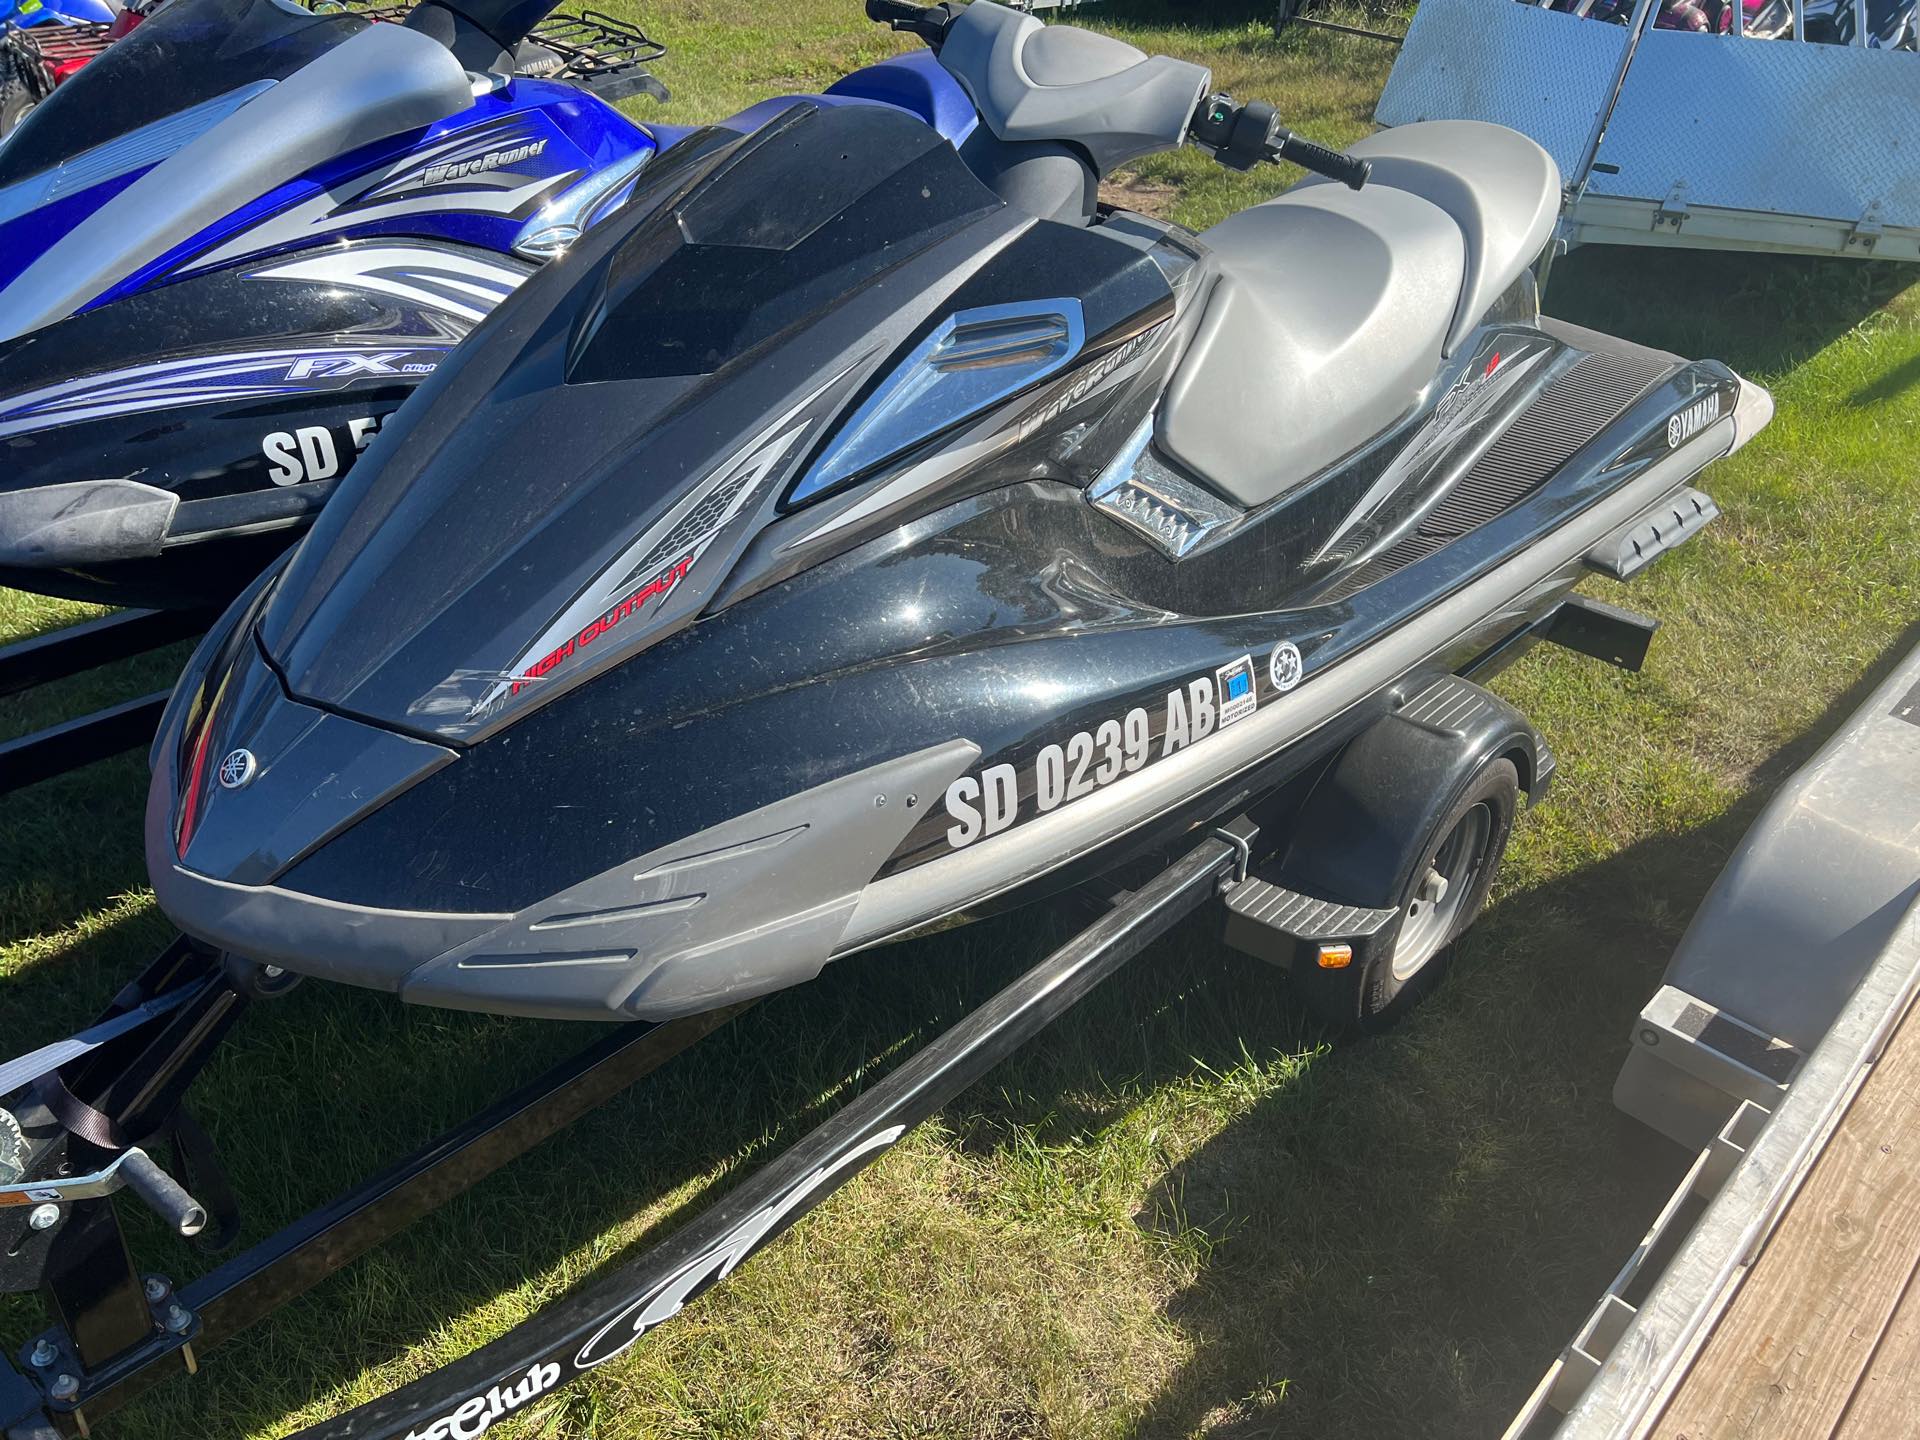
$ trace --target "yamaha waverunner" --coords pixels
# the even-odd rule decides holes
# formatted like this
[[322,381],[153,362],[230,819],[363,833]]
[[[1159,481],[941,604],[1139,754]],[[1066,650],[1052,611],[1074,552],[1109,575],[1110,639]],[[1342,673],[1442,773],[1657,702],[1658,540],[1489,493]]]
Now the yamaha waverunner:
[[96,601],[187,606],[227,602],[306,526],[394,408],[506,294],[620,200],[658,145],[606,101],[627,93],[666,94],[637,57],[582,84],[514,75],[514,53],[554,0],[423,0],[398,24],[309,11],[282,0],[173,0],[45,99],[0,151],[0,584]]
[[[269,967],[395,992],[405,1001],[522,1015],[602,1019],[686,1016],[807,980],[831,959],[1114,872],[1234,816],[1258,819],[1229,901],[1244,946],[1290,964],[1316,1006],[1361,1024],[1392,1012],[1480,909],[1517,805],[1545,793],[1554,758],[1522,716],[1474,682],[1541,637],[1634,665],[1652,624],[1568,593],[1590,571],[1626,579],[1716,513],[1691,480],[1767,423],[1770,398],[1732,372],[1541,318],[1529,266],[1554,234],[1561,184],[1550,157],[1517,132],[1465,121],[1406,125],[1334,154],[1285,131],[1268,105],[1212,94],[1208,70],[989,3],[930,7],[869,0],[869,14],[924,38],[977,112],[959,147],[895,106],[788,103],[755,128],[698,131],[647,168],[628,205],[518,290],[388,426],[296,551],[237,600],[188,665],[157,735],[144,842],[159,904],[190,936]],[[1191,141],[1233,166],[1297,160],[1309,178],[1200,234],[1099,203],[1097,181],[1120,164]]]

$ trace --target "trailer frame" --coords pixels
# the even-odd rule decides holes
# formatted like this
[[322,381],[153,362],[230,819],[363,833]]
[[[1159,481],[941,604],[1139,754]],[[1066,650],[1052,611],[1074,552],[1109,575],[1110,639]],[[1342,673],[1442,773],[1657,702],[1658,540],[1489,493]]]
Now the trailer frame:
[[[291,976],[217,955],[181,936],[86,1031],[0,1066],[0,1094],[30,1083],[32,1101],[54,1113],[54,1139],[40,1142],[29,1177],[0,1187],[0,1243],[0,1282],[36,1278],[56,1322],[0,1363],[0,1436],[13,1440],[85,1436],[95,1423],[168,1375],[195,1372],[207,1352],[674,1057],[754,1002],[656,1024],[624,1024],[501,1100],[195,1280],[182,1284],[136,1266],[114,1206],[129,1190],[183,1232],[232,1230],[233,1202],[181,1102],[189,1083],[250,1004],[290,988]],[[478,1430],[612,1359],[743,1263],[908,1133],[1067,1012],[1148,945],[1244,874],[1254,826],[1244,819],[1207,833],[1136,889],[1109,892],[1096,919],[663,1241],[567,1295],[483,1347],[382,1397],[299,1432],[300,1440],[384,1440]],[[131,1158],[166,1134],[195,1196],[169,1174],[111,1181],[85,1172],[106,1153]]]

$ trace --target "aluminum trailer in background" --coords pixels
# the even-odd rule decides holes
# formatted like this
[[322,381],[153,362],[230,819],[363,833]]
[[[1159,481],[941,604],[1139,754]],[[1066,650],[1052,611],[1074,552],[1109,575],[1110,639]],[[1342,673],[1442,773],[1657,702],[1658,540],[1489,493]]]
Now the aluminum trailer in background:
[[[1422,0],[1375,113],[1388,126],[1439,118],[1481,119],[1520,129],[1550,151],[1567,183],[1558,249],[1588,242],[1916,260],[1920,252],[1920,54],[1853,44],[1802,43],[1805,18],[1796,2],[1791,31],[1771,40],[1746,33],[1743,6],[1732,4],[1730,34],[1658,28],[1656,0],[1637,0],[1629,24],[1607,23],[1523,0]],[[1854,0],[1854,37],[1866,36],[1865,0]]]
[[1613,1096],[1619,1109],[1699,1153],[1680,1185],[1508,1430],[1506,1440],[1635,1440],[1649,1432],[1784,1213],[1920,986],[1920,654],[1907,655],[1823,747],[1770,799],[1707,894],[1639,1019]]

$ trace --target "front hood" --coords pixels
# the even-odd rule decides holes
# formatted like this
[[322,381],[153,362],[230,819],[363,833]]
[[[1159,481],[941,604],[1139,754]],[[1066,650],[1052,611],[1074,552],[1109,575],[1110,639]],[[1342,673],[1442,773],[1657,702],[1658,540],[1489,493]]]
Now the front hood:
[[335,497],[293,563],[261,625],[261,640],[295,697],[407,732],[466,743],[499,728],[698,616],[755,533],[774,516],[789,482],[867,381],[1004,242],[1024,228],[927,125],[878,106],[822,110],[802,103],[748,137],[710,130],[669,151],[627,209],[522,288],[390,424]]

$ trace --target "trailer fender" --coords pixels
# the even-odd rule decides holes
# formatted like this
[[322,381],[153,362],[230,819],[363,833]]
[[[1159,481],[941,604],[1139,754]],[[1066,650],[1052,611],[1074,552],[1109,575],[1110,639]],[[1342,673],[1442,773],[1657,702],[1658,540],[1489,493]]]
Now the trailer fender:
[[1405,699],[1349,743],[1317,782],[1300,809],[1278,867],[1277,882],[1289,890],[1356,907],[1395,907],[1437,824],[1490,760],[1512,759],[1529,808],[1545,796],[1556,763],[1542,736],[1515,707],[1470,681],[1447,674],[1423,686],[1408,685]]

